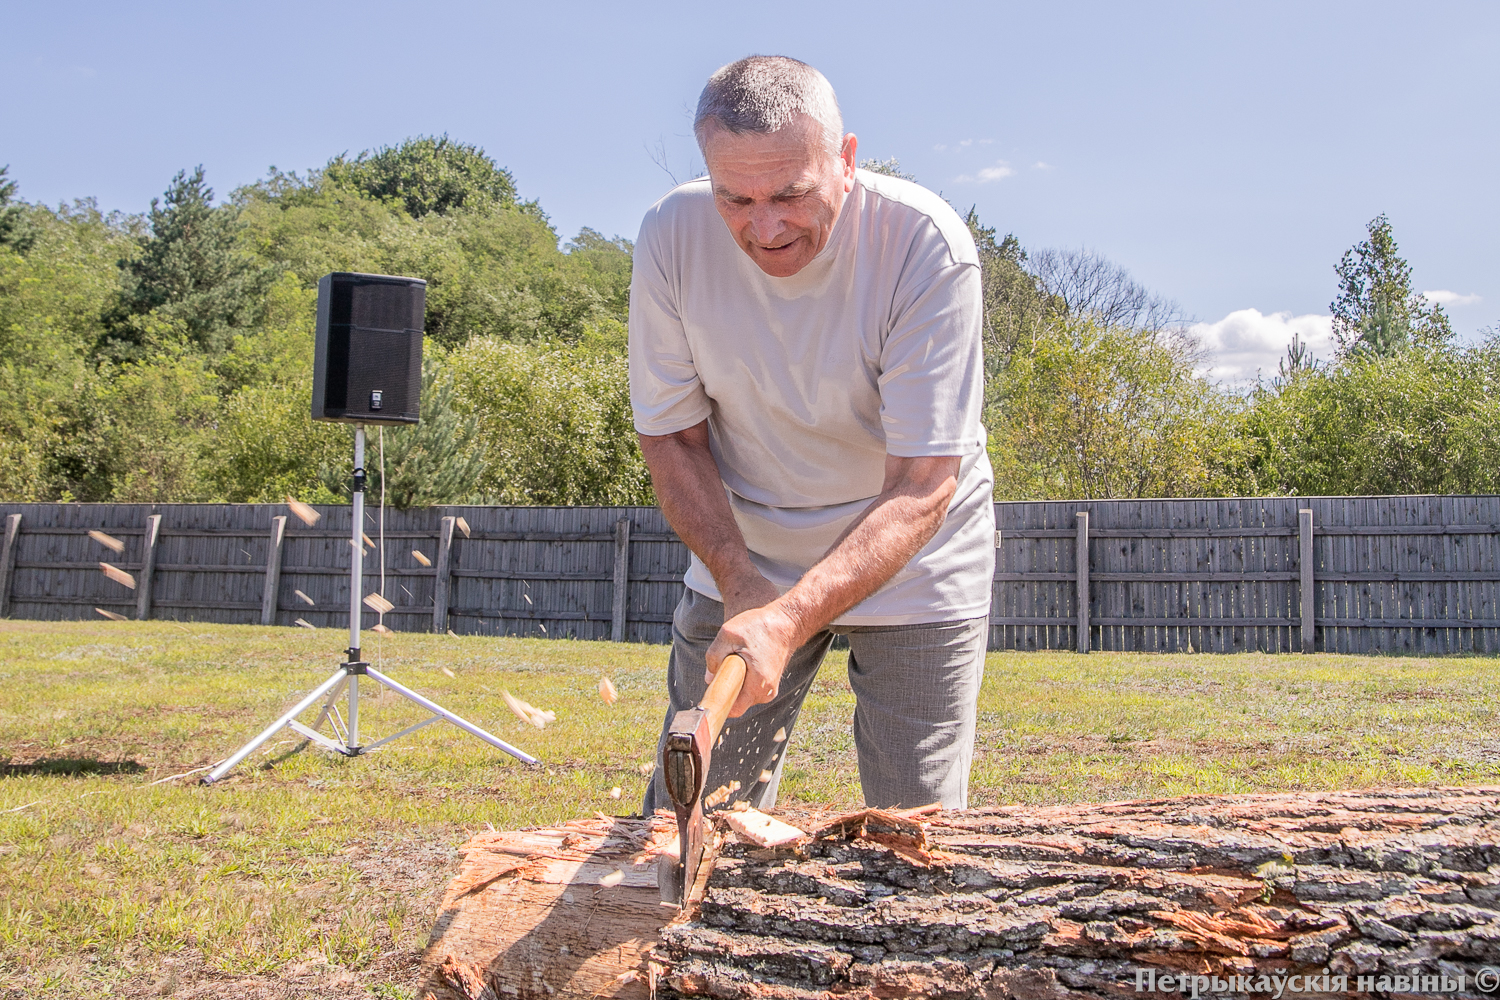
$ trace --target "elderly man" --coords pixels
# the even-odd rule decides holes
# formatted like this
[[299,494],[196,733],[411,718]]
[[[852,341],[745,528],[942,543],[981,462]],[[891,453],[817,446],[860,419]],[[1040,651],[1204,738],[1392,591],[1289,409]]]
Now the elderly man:
[[[834,634],[848,636],[850,682],[857,699],[854,732],[864,799],[869,806],[965,805],[993,570],[992,478],[982,425],[981,284],[978,256],[967,226],[941,198],[913,183],[856,169],[856,136],[845,133],[833,89],[819,71],[794,59],[754,56],[719,69],[701,92],[694,127],[710,176],[675,188],[647,212],[635,250],[629,325],[630,382],[636,429],[662,510],[693,554],[674,622],[666,720],[697,703],[724,656],[737,652],[747,663],[746,681],[712,757],[706,791],[737,780],[752,805],[774,805],[788,735]],[[646,812],[671,805],[659,770],[642,803]]]

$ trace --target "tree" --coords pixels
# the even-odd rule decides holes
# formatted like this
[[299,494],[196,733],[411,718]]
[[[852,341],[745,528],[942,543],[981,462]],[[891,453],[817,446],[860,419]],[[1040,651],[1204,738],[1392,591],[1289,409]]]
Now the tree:
[[1257,388],[1238,433],[1245,446],[1249,483],[1256,492],[1286,495],[1354,495],[1493,492],[1500,488],[1500,386],[1500,343],[1492,341],[1474,348],[1413,344],[1385,356],[1364,348],[1350,352],[1332,366],[1300,369],[1283,382]]
[[[371,434],[366,456],[368,497],[399,509],[425,505],[486,502],[481,492],[486,466],[486,441],[481,432],[481,420],[473,414],[460,411],[456,404],[453,373],[430,342],[423,358],[421,421],[415,426],[392,427]],[[349,493],[348,459],[323,469],[323,484],[341,497]],[[383,436],[383,469],[379,436]]]
[[1063,314],[1078,317],[1090,317],[1104,326],[1137,329],[1156,333],[1182,325],[1183,318],[1177,304],[1152,293],[1132,279],[1128,271],[1094,251],[1046,249],[1031,255],[1030,266],[1044,294],[1061,301]]
[[1088,499],[1219,495],[1235,489],[1238,445],[1233,436],[1236,401],[1194,374],[1192,359],[1148,331],[1106,326],[1090,318],[1055,320],[1045,335],[1015,351],[988,389],[988,423],[997,499]]
[[1063,304],[1047,294],[1034,274],[1027,270],[1028,255],[1014,234],[1008,234],[1002,239],[996,240],[996,228],[982,225],[974,206],[965,218],[980,258],[982,277],[986,369],[992,375],[999,371],[1013,351],[1042,335],[1047,319],[1062,312]]
[[1333,315],[1333,331],[1341,355],[1359,350],[1386,357],[1413,343],[1436,344],[1451,340],[1453,333],[1442,305],[1430,303],[1411,289],[1411,266],[1400,256],[1389,219],[1382,213],[1367,224],[1367,238],[1344,253],[1335,269],[1339,279],[1339,294],[1329,306]]
[[150,234],[141,240],[139,254],[121,263],[124,277],[120,307],[109,320],[110,336],[105,352],[120,357],[139,356],[145,343],[143,318],[151,314],[180,331],[187,341],[213,356],[223,351],[235,332],[253,327],[261,314],[264,294],[280,268],[259,262],[241,247],[237,206],[212,206],[213,190],[206,185],[201,164],[191,175],[180,170],[165,194],[165,204],[153,198],[149,215]]
[[492,502],[524,504],[650,504],[655,502],[633,427],[625,357],[617,350],[624,329],[616,323],[614,330],[590,331],[580,343],[524,345],[477,337],[452,355],[459,409],[479,419],[484,440],[489,443],[489,463],[483,489]]
[[444,214],[460,208],[475,210],[516,206],[517,196],[513,175],[499,166],[479,146],[451,141],[446,134],[440,137],[417,136],[395,146],[363,152],[351,161],[340,155],[328,164],[323,174],[334,184],[355,188],[373,197],[399,204],[415,219],[431,213]]
[[15,181],[8,178],[8,165],[0,166],[0,248],[9,248],[20,253],[25,253],[33,243],[36,235],[28,217],[26,204],[14,201],[18,188]]

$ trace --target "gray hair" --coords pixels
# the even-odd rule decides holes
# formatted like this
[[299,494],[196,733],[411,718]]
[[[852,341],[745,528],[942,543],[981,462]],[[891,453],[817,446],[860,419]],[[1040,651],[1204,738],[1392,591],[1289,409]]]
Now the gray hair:
[[713,123],[732,133],[771,134],[789,125],[799,113],[808,115],[822,126],[826,147],[831,156],[838,157],[843,137],[843,123],[835,94],[828,80],[812,66],[788,57],[754,55],[722,67],[710,77],[700,96],[694,120],[694,132],[701,150],[705,151],[708,126]]

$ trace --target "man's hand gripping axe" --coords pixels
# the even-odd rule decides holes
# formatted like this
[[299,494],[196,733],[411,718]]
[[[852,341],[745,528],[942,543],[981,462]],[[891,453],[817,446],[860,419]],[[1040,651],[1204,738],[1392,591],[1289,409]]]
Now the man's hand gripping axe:
[[672,722],[662,754],[661,766],[668,792],[674,805],[679,835],[679,857],[662,854],[657,865],[662,902],[683,906],[696,879],[704,847],[702,798],[709,768],[712,748],[718,739],[730,708],[740,693],[746,674],[746,663],[737,654],[726,655],[697,708],[679,711]]

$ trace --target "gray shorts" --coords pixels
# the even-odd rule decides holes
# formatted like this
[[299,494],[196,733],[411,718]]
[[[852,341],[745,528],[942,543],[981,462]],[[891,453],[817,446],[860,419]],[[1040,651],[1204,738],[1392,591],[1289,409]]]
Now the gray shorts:
[[[817,634],[792,655],[774,700],[726,722],[720,742],[713,748],[705,794],[738,779],[742,789],[733,796],[762,809],[774,805],[786,748],[802,704],[836,633],[847,635],[850,647],[848,675],[857,700],[853,726],[864,802],[869,807],[914,807],[940,801],[945,808],[965,808],[975,732],[976,707],[987,644],[987,617],[950,622],[888,626],[836,626]],[[723,622],[723,605],[688,588],[675,611],[668,675],[669,706],[658,745],[657,761],[675,712],[695,706],[705,691],[706,652]],[[643,800],[643,814],[672,807],[659,766]],[[788,738],[778,742],[773,736],[783,728]],[[764,771],[772,772],[769,781],[758,781]]]

